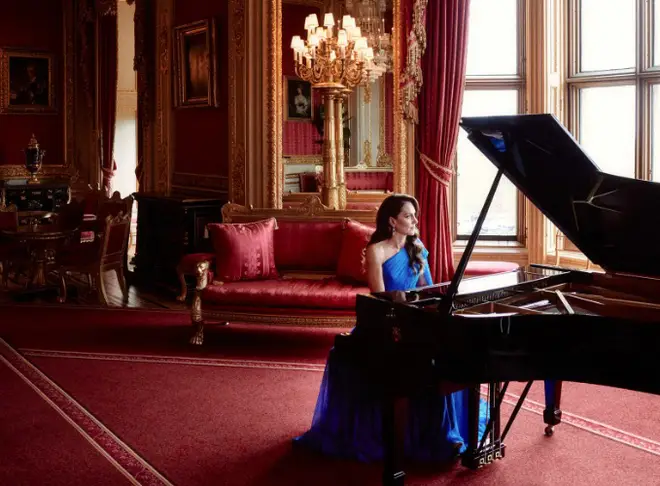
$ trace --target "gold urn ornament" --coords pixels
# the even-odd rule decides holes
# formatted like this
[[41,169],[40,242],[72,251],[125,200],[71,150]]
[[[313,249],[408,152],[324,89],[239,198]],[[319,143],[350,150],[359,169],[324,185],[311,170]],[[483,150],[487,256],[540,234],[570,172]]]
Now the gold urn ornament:
[[42,166],[43,158],[45,155],[45,150],[41,149],[34,134],[32,134],[30,141],[26,149],[23,150],[26,158],[25,165],[26,170],[30,173],[30,177],[27,183],[38,183],[39,181],[37,177],[38,172],[41,170]]

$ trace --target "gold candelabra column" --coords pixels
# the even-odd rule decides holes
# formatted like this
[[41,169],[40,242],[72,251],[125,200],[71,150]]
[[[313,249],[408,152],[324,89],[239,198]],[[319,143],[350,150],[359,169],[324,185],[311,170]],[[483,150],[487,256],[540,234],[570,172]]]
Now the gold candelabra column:
[[334,33],[335,20],[333,13],[325,13],[322,27],[316,14],[309,14],[305,20],[306,39],[296,35],[292,37],[291,46],[294,52],[295,73],[302,79],[311,83],[314,89],[322,94],[325,112],[323,150],[323,182],[321,194],[323,204],[335,209],[344,209],[346,205],[346,191],[344,175],[343,116],[343,106],[345,93],[362,81],[365,68],[369,68],[374,57],[374,52],[350,15],[344,15],[341,22],[341,28]]
[[[338,181],[337,143],[336,112],[335,101],[343,87],[329,84],[318,85],[314,88],[321,92],[323,97],[325,114],[324,123],[323,158],[323,183],[321,195],[323,204],[334,209],[340,209]],[[343,180],[343,170],[341,170],[341,175]]]
[[345,209],[347,204],[347,192],[344,171],[345,160],[344,139],[343,133],[344,129],[343,122],[344,104],[346,103],[351,90],[347,88],[342,88],[336,97],[335,101],[335,116],[336,138],[336,176],[338,195],[339,209]]

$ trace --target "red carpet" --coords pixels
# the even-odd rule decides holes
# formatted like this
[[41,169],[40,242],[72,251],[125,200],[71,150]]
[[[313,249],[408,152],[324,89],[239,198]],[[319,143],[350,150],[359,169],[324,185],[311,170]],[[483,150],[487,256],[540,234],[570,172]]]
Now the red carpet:
[[[138,484],[233,485],[379,485],[380,467],[320,457],[291,447],[291,438],[308,428],[321,379],[323,359],[337,330],[297,329],[261,326],[232,326],[208,332],[215,337],[202,349],[191,348],[171,339],[187,334],[187,316],[162,312],[29,309],[22,319],[9,324],[3,311],[0,332],[13,346],[20,346],[27,358],[114,434],[98,436],[107,447],[117,441],[124,446],[120,463],[140,478]],[[542,419],[533,412],[543,397],[535,392],[507,438],[507,458],[476,473],[457,466],[444,471],[410,468],[410,484],[446,485],[453,484],[549,485],[598,484],[660,484],[660,443],[660,397],[586,385],[567,384],[563,402],[565,414],[588,419],[581,429],[578,419],[558,426],[554,438],[544,438]],[[0,484],[22,484],[5,480],[11,472],[23,474],[23,467],[13,459],[20,456],[15,445],[6,452],[4,442],[0,447],[3,457],[12,458],[11,466],[0,470]],[[21,370],[51,393],[60,393],[25,362]],[[96,427],[75,405],[66,405],[66,401],[58,402],[86,427]],[[622,428],[623,443],[598,433]],[[38,436],[27,436],[25,444],[39,451]],[[642,450],[632,446],[635,433],[643,437]],[[12,392],[12,403],[21,404],[30,400]],[[79,353],[46,352],[42,350],[75,350]],[[2,423],[9,421],[4,408],[0,413]],[[29,412],[44,420],[46,411]],[[74,455],[85,455],[73,447],[68,449]],[[103,457],[89,446],[99,460]],[[608,424],[600,429],[596,421]]]
[[12,486],[46,484],[55,486],[116,485],[130,484],[128,478],[123,475],[69,423],[15,372],[6,361],[0,358],[0,376],[2,403],[0,414],[0,484]]

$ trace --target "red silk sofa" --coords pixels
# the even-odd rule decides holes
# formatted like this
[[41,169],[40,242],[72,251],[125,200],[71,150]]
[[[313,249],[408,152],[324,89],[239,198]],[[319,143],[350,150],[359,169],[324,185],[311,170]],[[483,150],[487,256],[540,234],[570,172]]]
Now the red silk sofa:
[[[208,225],[215,249],[222,248],[221,254],[207,253],[186,255],[178,266],[183,292],[178,299],[184,302],[186,298],[185,274],[195,275],[196,283],[191,312],[193,331],[190,343],[199,345],[203,343],[205,322],[249,322],[291,325],[351,327],[355,324],[355,304],[357,293],[369,293],[364,265],[364,250],[375,221],[376,210],[332,210],[322,205],[318,196],[311,196],[304,204],[286,209],[255,209],[229,203],[222,207],[223,225]],[[467,267],[466,276],[513,270],[519,265],[506,262],[475,262]],[[259,239],[270,231],[272,235],[272,256],[261,250],[264,245]],[[241,234],[260,226],[259,233]],[[278,227],[272,231],[268,224]],[[244,223],[228,225],[223,223]]]
[[[311,196],[305,204],[287,209],[255,209],[229,203],[222,208],[223,223],[252,223],[275,218],[277,227],[273,232],[274,262],[275,274],[266,273],[266,278],[236,279],[234,274],[228,281],[224,276],[228,261],[217,262],[223,256],[210,253],[186,255],[179,266],[182,290],[179,300],[185,300],[185,282],[182,275],[195,272],[196,285],[191,314],[194,331],[190,343],[203,344],[204,321],[227,322],[251,322],[276,324],[350,327],[354,325],[356,294],[369,292],[365,278],[355,274],[361,267],[362,254],[360,250],[351,252],[348,248],[355,245],[346,234],[346,227],[359,228],[374,224],[376,211],[336,211],[323,206],[317,196]],[[214,225],[209,225],[211,237],[216,242]],[[349,270],[338,276],[340,265]],[[241,271],[253,264],[246,260]],[[343,247],[344,261],[340,262]]]

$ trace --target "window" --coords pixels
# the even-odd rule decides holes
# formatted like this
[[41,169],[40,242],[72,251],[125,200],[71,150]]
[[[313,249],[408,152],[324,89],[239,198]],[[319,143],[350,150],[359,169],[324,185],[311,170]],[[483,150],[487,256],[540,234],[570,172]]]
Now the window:
[[[567,19],[570,36],[568,55],[569,72],[567,77],[568,115],[567,120],[569,127],[585,151],[602,171],[613,174],[644,179],[660,180],[660,143],[660,124],[660,32],[656,33],[660,19],[660,0],[571,0]],[[569,242],[565,241],[564,250],[578,250]]]
[[[523,55],[524,25],[523,0],[471,0],[470,10],[466,80],[462,111],[462,116],[508,115],[524,112],[524,88]],[[459,134],[456,161],[456,175],[453,186],[453,232],[459,240],[466,240],[472,232],[496,173],[495,167],[467,139],[462,129]],[[523,240],[524,220],[524,206],[522,197],[510,181],[503,177],[479,236],[483,240]]]

